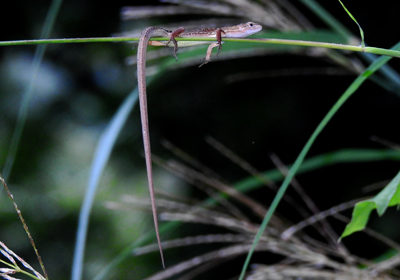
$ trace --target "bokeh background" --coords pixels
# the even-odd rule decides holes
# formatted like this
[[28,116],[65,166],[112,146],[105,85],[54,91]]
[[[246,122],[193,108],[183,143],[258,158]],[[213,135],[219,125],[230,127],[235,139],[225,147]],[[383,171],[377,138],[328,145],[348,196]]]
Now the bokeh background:
[[[248,177],[247,173],[206,143],[205,136],[213,136],[260,171],[276,168],[268,156],[273,152],[286,164],[292,163],[319,122],[356,76],[327,58],[293,53],[278,53],[232,60],[215,59],[201,69],[194,66],[168,70],[148,87],[149,117],[153,153],[165,159],[175,156],[160,143],[166,139],[232,183]],[[137,54],[130,44],[121,43],[48,44],[37,79],[26,122],[12,171],[7,181],[33,236],[51,279],[69,279],[78,217],[85,192],[95,147],[101,133],[125,98],[136,85],[135,65],[126,65],[126,57]],[[146,175],[142,149],[139,109],[135,108],[121,133],[99,186],[90,223],[85,259],[84,278],[91,279],[120,252],[140,236],[153,229],[151,213],[139,210],[116,211],[105,208],[106,201],[117,201],[125,194],[136,195],[148,199]],[[310,152],[310,157],[342,149],[377,149],[392,148],[370,138],[375,136],[395,143],[400,143],[399,129],[400,87],[393,86],[390,91],[371,81],[367,81],[339,112],[318,139]],[[168,16],[142,19],[129,23],[121,22],[120,9],[125,6],[171,5],[154,1],[74,1],[63,3],[50,38],[107,37],[131,27],[138,29],[180,21],[207,18],[207,15]],[[366,195],[361,191],[365,186],[393,178],[399,170],[398,161],[386,161],[346,163],[324,168],[298,177],[300,183],[321,209],[326,209],[342,202]],[[36,46],[0,46],[0,172],[4,167],[23,94],[29,85],[33,56]],[[378,3],[371,1],[345,3],[363,28],[367,43],[374,47],[390,48],[399,41],[398,14],[400,2],[383,0]],[[51,1],[7,1],[8,8],[2,8],[0,41],[38,39]],[[0,198],[0,240],[34,266],[38,267],[33,251],[7,194],[2,190]],[[146,256],[129,259],[118,267],[111,279],[140,279],[160,269],[158,252]],[[161,167],[155,167],[156,187],[163,191],[205,199],[205,195]],[[368,241],[360,234],[344,241],[355,254],[368,258],[376,257],[388,248]],[[397,211],[390,210],[382,219],[375,219],[370,225],[394,240],[400,241]],[[358,29],[336,0],[319,1],[339,21],[358,36]],[[297,1],[292,2],[318,29],[325,30],[326,25]],[[267,204],[274,198],[271,191],[258,190],[251,193],[259,202]],[[182,236],[204,230],[199,226],[183,226],[180,232],[169,233],[170,236]],[[185,259],[187,253],[182,250],[165,254],[169,264]],[[298,219],[293,210],[282,205],[278,211],[289,219]],[[356,59],[366,66],[359,54],[343,53],[349,60]],[[393,59],[389,64],[395,71],[399,71],[399,60]],[[338,223],[338,234],[345,227]],[[327,68],[338,70],[332,75]]]

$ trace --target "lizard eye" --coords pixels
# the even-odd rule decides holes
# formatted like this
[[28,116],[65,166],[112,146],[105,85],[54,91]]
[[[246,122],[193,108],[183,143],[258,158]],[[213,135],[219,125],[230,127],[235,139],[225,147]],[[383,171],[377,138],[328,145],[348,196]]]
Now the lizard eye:
[[250,27],[254,27],[252,26],[255,24],[251,23],[249,25]]

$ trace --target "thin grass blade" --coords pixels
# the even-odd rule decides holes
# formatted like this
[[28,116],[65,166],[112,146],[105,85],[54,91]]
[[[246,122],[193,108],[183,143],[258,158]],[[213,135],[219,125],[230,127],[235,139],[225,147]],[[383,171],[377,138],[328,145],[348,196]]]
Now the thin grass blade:
[[135,90],[130,93],[118,110],[104,131],[99,140],[94,156],[86,193],[80,214],[78,225],[77,234],[71,279],[74,280],[80,280],[82,276],[84,252],[89,219],[99,181],[106,165],[117,138],[130,113],[137,101],[138,95],[137,87]]
[[347,13],[358,26],[359,28],[361,38],[361,42],[362,48],[365,48],[364,34],[363,30],[358,22],[355,18],[345,6],[340,0],[338,0]]
[[[19,144],[26,121],[28,110],[29,105],[33,92],[35,85],[36,80],[43,58],[46,49],[46,45],[38,45],[35,51],[34,58],[32,64],[32,75],[28,87],[25,91],[23,95],[23,99],[19,110],[17,122],[16,127],[14,131],[11,139],[11,143],[2,174],[5,181],[7,181],[12,169],[15,159]],[[52,29],[54,25],[55,20],[59,12],[63,0],[53,0],[49,9],[43,28],[41,35],[42,38],[45,39],[49,38]]]
[[[327,11],[318,3],[313,0],[300,0],[306,6],[313,12],[324,22],[333,30],[347,39],[353,37],[353,34],[343,25],[338,21]],[[388,81],[382,82],[376,81],[379,85],[399,95],[400,95],[400,78],[399,74],[395,71],[389,65],[385,65],[379,70],[384,74]],[[365,57],[368,62],[371,63],[376,59],[376,56],[371,54],[366,53],[362,53],[362,56]]]

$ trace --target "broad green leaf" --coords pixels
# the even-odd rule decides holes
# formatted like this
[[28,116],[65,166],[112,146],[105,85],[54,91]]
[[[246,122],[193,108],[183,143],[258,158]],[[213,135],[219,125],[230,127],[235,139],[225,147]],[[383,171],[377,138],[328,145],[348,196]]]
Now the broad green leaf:
[[368,200],[357,203],[354,208],[351,221],[346,227],[340,238],[343,238],[355,232],[360,231],[364,229],[369,219],[372,210],[377,209],[378,213],[381,217],[389,206],[394,206],[400,204],[400,171],[393,180],[377,195],[373,198]]

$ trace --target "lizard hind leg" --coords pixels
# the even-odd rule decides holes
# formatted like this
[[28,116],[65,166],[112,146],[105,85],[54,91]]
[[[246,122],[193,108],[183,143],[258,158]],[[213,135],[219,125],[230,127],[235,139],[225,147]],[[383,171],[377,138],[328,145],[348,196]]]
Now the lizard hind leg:
[[[218,47],[219,51],[220,49],[221,48],[221,44],[219,43],[214,43],[210,44],[207,50],[206,56],[203,63],[200,65],[198,66],[200,67],[206,64],[211,61],[212,52],[213,48]],[[220,51],[218,53],[217,55],[218,57],[218,55]]]
[[205,61],[200,65],[198,66],[200,67],[206,64],[210,61],[211,61],[211,57],[213,48],[218,47],[218,52],[216,56],[217,58],[218,56],[222,50],[222,44],[223,42],[221,41],[222,35],[222,33],[226,34],[225,33],[221,28],[217,29],[216,34],[217,43],[214,43],[210,44],[207,50]]
[[167,45],[172,41],[174,45],[174,52],[173,56],[176,60],[177,62],[177,56],[176,54],[178,50],[178,44],[176,40],[175,41],[175,37],[178,37],[185,29],[183,27],[179,27],[179,28],[167,34],[169,38],[169,41],[167,42],[165,46],[169,46]]
[[216,36],[218,44],[218,52],[216,56],[217,58],[218,56],[222,50],[222,44],[221,40],[222,36],[222,33],[227,34],[220,28],[218,28],[216,32]]

